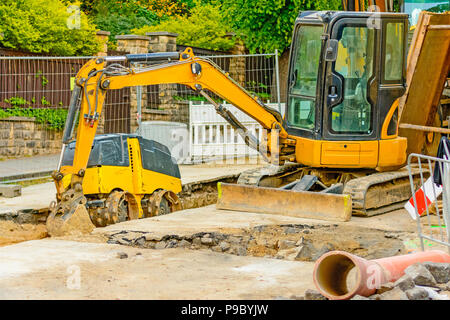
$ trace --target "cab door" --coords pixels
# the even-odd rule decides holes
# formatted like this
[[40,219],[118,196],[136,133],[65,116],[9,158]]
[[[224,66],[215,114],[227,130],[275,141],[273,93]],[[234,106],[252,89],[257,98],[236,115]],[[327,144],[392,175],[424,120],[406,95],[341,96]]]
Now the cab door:
[[[338,41],[336,60],[327,62],[326,69],[327,76],[324,91],[324,102],[323,135],[326,140],[366,141],[377,140],[396,137],[396,112],[389,112],[396,99],[402,96],[405,91],[406,55],[405,45],[406,39],[405,33],[407,20],[407,16],[401,15],[380,15],[376,17],[377,22],[372,24],[374,16],[368,15],[365,17],[345,17],[338,20],[331,27],[331,38]],[[389,133],[382,134],[381,130],[385,121],[392,122],[384,126],[389,128]],[[388,114],[393,116],[386,120]]]
[[325,88],[324,101],[325,106],[323,135],[326,140],[344,140],[348,141],[373,140],[377,138],[377,128],[378,120],[376,116],[377,102],[377,94],[379,82],[378,69],[379,59],[378,32],[377,28],[368,28],[367,18],[342,18],[332,26],[331,38],[338,41],[336,61],[327,62],[327,76]]
[[379,63],[378,54],[379,50],[378,41],[379,35],[377,29],[368,27],[367,19],[363,17],[342,18],[332,25],[331,38],[337,40],[337,55],[335,61],[327,62],[326,68],[327,72],[326,83],[324,87],[324,95],[323,138],[328,141],[322,143],[321,154],[321,165],[341,166],[372,167],[376,166],[378,159],[377,127],[378,123],[377,114],[377,90],[379,82],[377,63]]

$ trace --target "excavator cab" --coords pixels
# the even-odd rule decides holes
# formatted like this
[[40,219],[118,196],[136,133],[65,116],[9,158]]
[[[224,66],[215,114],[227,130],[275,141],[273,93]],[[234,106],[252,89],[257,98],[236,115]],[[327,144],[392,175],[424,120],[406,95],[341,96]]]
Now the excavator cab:
[[406,90],[406,58],[408,15],[404,14],[372,12],[301,12],[296,21],[291,48],[287,98],[284,125],[289,135],[297,138],[297,160],[307,165],[323,167],[352,167],[369,168],[398,166],[403,164],[406,158],[406,140],[397,136],[398,100]]

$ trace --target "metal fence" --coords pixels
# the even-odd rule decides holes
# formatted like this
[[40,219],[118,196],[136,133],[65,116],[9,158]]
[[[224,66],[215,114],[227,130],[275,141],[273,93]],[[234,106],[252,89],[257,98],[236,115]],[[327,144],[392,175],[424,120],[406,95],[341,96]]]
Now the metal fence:
[[[410,177],[411,189],[413,196],[405,206],[417,223],[417,227],[422,251],[425,250],[425,241],[431,241],[447,247],[450,254],[450,151],[446,150],[448,157],[440,158],[417,154],[410,154],[408,158],[408,166]],[[412,170],[412,168],[419,168],[420,172],[420,182],[421,188],[415,191]]]
[[[5,57],[0,57],[0,108],[4,113],[3,118],[10,114],[17,116],[29,116],[34,115],[41,128],[52,130],[60,130],[63,125],[64,116],[69,104],[75,76],[79,70],[91,57],[44,57],[40,56],[26,57]],[[129,96],[130,98],[129,88],[124,88],[109,93],[104,104],[104,132],[129,132],[130,123]],[[41,109],[42,112],[32,111],[26,109]]]
[[[62,57],[28,56],[2,56],[0,51],[0,159],[40,155],[56,154],[60,151],[62,133],[75,77],[80,68],[92,57]],[[186,86],[174,84],[124,88],[108,92],[100,121],[98,133],[135,132],[140,120],[151,121],[161,120],[166,121],[182,122],[189,126],[189,104],[202,102],[203,98]],[[227,73],[246,90],[257,96],[266,103],[279,104],[280,96],[278,73],[278,53],[270,54],[238,55],[197,55],[211,60]],[[22,123],[23,119],[30,119],[35,118],[33,123]],[[219,100],[218,96],[210,95]]]
[[[278,70],[278,52],[267,54],[237,55],[197,55],[200,57],[208,59],[230,75],[231,78],[252,94],[256,95],[264,102],[280,102],[281,96],[279,85]],[[164,105],[185,104],[189,104],[189,100],[194,102],[201,101],[206,102],[206,99],[185,85],[178,84],[165,86],[157,85],[146,86],[143,91],[147,96],[143,103],[143,112],[146,109],[164,109]],[[214,98],[218,99],[220,98],[211,93]]]

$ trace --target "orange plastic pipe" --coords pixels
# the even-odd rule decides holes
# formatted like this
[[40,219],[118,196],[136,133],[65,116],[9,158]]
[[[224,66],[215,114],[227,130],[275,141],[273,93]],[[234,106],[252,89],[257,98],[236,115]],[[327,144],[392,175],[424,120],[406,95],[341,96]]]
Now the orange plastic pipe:
[[344,300],[349,299],[355,295],[368,296],[374,294],[381,285],[388,282],[395,281],[404,275],[404,270],[409,266],[418,262],[433,262],[450,263],[450,255],[438,250],[431,250],[417,253],[384,258],[373,260],[368,260],[343,251],[334,251],[326,253],[317,260],[314,268],[313,279],[318,290],[326,297],[333,300]]

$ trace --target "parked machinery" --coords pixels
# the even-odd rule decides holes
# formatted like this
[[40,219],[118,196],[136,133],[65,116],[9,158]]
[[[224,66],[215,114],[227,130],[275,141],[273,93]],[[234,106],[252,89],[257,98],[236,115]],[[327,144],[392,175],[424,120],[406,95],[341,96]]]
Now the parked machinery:
[[[242,184],[270,187],[290,186],[292,190],[321,191],[312,201],[298,200],[294,195],[289,205],[307,210],[320,204],[328,205],[335,192],[352,201],[344,201],[355,214],[364,215],[379,214],[402,206],[410,194],[407,169],[400,169],[406,161],[407,139],[398,136],[398,101],[405,91],[408,15],[396,13],[378,13],[376,27],[371,22],[373,15],[369,12],[309,12],[301,12],[295,23],[291,48],[286,109],[284,119],[278,111],[270,108],[244,89],[210,60],[195,56],[190,48],[182,52],[131,54],[121,57],[94,58],[84,65],[78,74],[64,134],[64,146],[68,144],[75,122],[75,114],[79,111],[77,141],[72,166],[60,166],[54,175],[60,201],[49,218],[50,229],[55,230],[70,223],[73,217],[86,212],[83,200],[83,179],[105,97],[108,91],[130,86],[177,83],[186,85],[205,97],[242,137],[248,145],[258,150],[262,156],[276,166],[244,172],[237,181]],[[212,99],[209,92],[217,95],[259,122],[267,132],[261,142],[224,107]],[[255,199],[259,194],[257,190],[250,190],[235,184],[236,192],[244,197]],[[114,62],[119,60],[140,63],[140,68],[128,68]],[[264,196],[259,203],[263,206],[274,199]],[[134,196],[137,206],[143,207],[142,198]],[[128,214],[128,219],[136,218]]]

